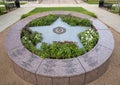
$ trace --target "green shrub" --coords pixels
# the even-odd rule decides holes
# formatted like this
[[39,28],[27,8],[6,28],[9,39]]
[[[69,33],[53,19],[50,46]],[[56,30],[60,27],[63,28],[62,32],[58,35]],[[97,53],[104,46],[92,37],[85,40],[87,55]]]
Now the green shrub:
[[83,32],[78,34],[79,39],[80,39],[82,44],[83,44],[84,47],[87,52],[89,51],[97,44],[98,38],[99,37],[97,32],[93,29],[91,29],[93,28],[89,29]]
[[41,52],[40,56],[42,56],[44,58],[61,59],[63,59],[76,57],[81,55],[85,53],[85,50],[83,48],[79,49],[79,47],[73,42],[68,42],[64,41],[66,42],[53,42],[53,44],[42,43],[41,48],[40,47]]
[[30,35],[30,39],[33,43],[35,45],[39,42],[43,41],[42,40],[42,34],[37,32],[35,32]]
[[32,33],[31,31],[24,29],[23,28],[21,36],[21,40],[24,46],[28,49],[33,52],[38,49],[36,49],[36,45],[39,41],[40,43],[42,39],[42,37],[41,33],[35,32]]
[[43,17],[33,20],[29,23],[29,26],[40,26],[51,25],[58,17],[58,16],[51,14],[50,15]]
[[[84,19],[80,18],[82,19],[75,17],[73,17],[69,15],[66,16],[64,15],[58,17],[61,17],[62,20],[68,24],[72,26],[87,26],[91,27],[92,26],[92,22],[91,21],[87,19]],[[56,19],[57,21],[58,16],[56,15],[50,14],[50,15],[43,17],[33,20],[29,23],[29,26],[40,26],[51,25]]]
[[86,19],[82,19],[75,17],[73,17],[69,15],[65,16],[61,16],[62,20],[72,26],[90,26],[91,27],[92,26],[92,22],[90,20]]
[[[41,34],[36,32],[32,33],[25,29],[22,31],[22,33],[21,40],[23,44],[27,49],[33,53],[35,53],[37,55],[42,56],[40,57],[45,58],[60,59],[64,59],[76,57],[82,55],[86,52],[84,48],[80,48],[73,42],[67,42],[69,41],[61,42],[53,42],[52,44],[48,44],[43,42],[42,41],[41,46],[38,50],[36,47],[36,44],[39,42],[41,42],[42,36]],[[35,38],[36,36],[37,34],[39,37],[37,39]]]
[[[64,41],[66,42],[55,42],[55,40],[52,44],[48,44],[43,42],[42,41],[41,46],[38,50],[36,47],[36,45],[39,41],[40,43],[42,39],[42,35],[36,32],[32,33],[29,32],[25,30],[22,31],[22,35],[24,35],[21,39],[24,46],[29,50],[37,55],[41,56],[43,58],[61,59],[73,58],[84,54],[92,49],[96,44],[98,40],[98,33],[93,29],[89,29],[83,32],[78,34],[79,40],[80,38],[82,45],[83,43],[83,48],[79,48],[74,42]],[[41,37],[36,39],[38,40],[34,40],[34,38],[36,34],[37,34]]]
[[120,7],[116,6],[112,6],[112,9],[108,10],[113,13],[120,14]]
[[92,26],[92,22],[90,20],[86,19],[81,19],[80,26],[87,26],[91,27]]

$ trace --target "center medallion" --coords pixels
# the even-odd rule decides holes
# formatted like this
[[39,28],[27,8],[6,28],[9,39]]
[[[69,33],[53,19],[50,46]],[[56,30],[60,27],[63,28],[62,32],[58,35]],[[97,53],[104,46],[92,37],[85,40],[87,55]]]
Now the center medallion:
[[66,32],[66,29],[62,27],[57,27],[53,29],[53,32],[57,34],[62,34]]

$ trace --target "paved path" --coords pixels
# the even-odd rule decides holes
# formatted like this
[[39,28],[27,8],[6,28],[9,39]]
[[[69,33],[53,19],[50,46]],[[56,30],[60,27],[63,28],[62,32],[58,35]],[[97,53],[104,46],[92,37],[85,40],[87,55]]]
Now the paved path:
[[42,0],[41,4],[49,4],[47,3],[52,4],[67,4],[65,3],[70,4],[74,4],[76,2],[73,0],[69,1],[71,0]]
[[[120,16],[109,12],[102,9],[97,6],[99,5],[89,5],[85,3],[84,3],[80,0],[75,0],[78,2],[76,3],[75,3],[72,1],[66,0],[66,1],[66,3],[62,4],[65,0],[62,1],[61,5],[60,3],[58,4],[53,4],[51,2],[54,1],[56,0],[51,0],[53,1],[47,3],[51,3],[51,4],[44,3],[44,4],[31,3],[24,5],[20,8],[19,8],[16,10],[1,16],[0,17],[0,32],[7,28],[9,26],[16,22],[20,19],[21,15],[26,13],[30,11],[36,7],[56,7],[61,6],[59,7],[65,6],[80,7],[81,7],[81,6],[90,11],[95,13],[98,17],[98,19],[102,21],[103,22],[117,31],[120,32]],[[65,4],[67,3],[69,2],[70,3],[69,4]],[[72,2],[75,4],[71,4]],[[44,0],[47,1],[49,0]],[[57,3],[59,2],[54,2]]]
[[43,1],[39,0],[37,1],[41,3],[39,4],[49,4],[47,3],[52,4],[76,4],[76,1],[74,0],[41,0]]
[[97,18],[103,22],[117,31],[120,32],[120,16],[109,12],[104,10],[100,8],[96,5],[89,5],[85,3],[84,3],[80,5],[89,11],[93,12],[99,17]]
[[21,16],[22,15],[30,11],[36,7],[22,7],[20,8],[19,8],[15,10],[4,15],[1,15],[0,18],[0,33],[2,31],[11,25],[19,20]]
[[89,11],[93,12],[97,15],[99,20],[100,20],[109,26],[113,28],[117,31],[120,32],[120,16],[116,14],[111,13],[105,10],[98,7],[98,5],[90,5],[85,3],[80,0],[75,0],[78,2],[75,4],[32,4],[27,6],[30,7],[32,6],[33,7],[37,6],[35,7],[59,7],[57,6],[63,7],[61,6],[68,7],[66,6],[73,7],[82,7],[88,10]]

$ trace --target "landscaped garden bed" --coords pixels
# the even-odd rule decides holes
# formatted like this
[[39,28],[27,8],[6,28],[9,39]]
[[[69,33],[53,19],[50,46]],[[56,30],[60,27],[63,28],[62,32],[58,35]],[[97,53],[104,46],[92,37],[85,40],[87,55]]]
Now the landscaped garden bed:
[[[107,69],[109,65],[110,56],[111,56],[114,46],[114,40],[112,34],[106,26],[98,20],[89,16],[77,12],[63,11],[48,11],[50,12],[45,12],[36,14],[23,19],[19,21],[15,24],[12,27],[7,36],[6,43],[6,49],[8,53],[8,55],[12,62],[13,68],[16,74],[20,76],[23,79],[31,83],[38,85],[84,85],[96,79],[102,75]],[[60,59],[58,58],[53,59],[55,58],[50,59],[50,57],[48,58],[43,58],[37,55],[33,52],[30,52],[27,48],[30,46],[26,46],[29,44],[25,44],[26,40],[24,44],[24,36],[30,36],[27,38],[32,39],[29,43],[33,42],[36,46],[37,41],[42,42],[45,38],[45,36],[41,33],[42,31],[43,30],[47,29],[46,35],[48,36],[47,40],[48,39],[52,39],[50,35],[49,37],[50,31],[49,30],[57,36],[58,35],[63,35],[67,32],[69,28],[65,28],[67,27],[74,28],[75,30],[80,27],[81,27],[82,30],[81,23],[80,26],[76,27],[76,23],[71,23],[71,21],[66,19],[68,17],[65,17],[64,16],[70,16],[79,18],[77,19],[78,21],[85,18],[85,22],[90,20],[91,23],[87,24],[89,27],[86,26],[88,29],[81,31],[78,35],[79,41],[80,39],[83,44],[84,49],[88,52],[83,55],[65,59],[64,58]],[[56,22],[51,25],[50,24],[52,23],[49,23],[50,26],[43,26],[47,24],[44,22],[41,26],[34,24],[39,21],[34,20],[36,19],[40,19],[44,18],[52,14],[53,15],[62,16],[65,18],[62,19],[58,18],[58,19],[54,21],[54,18],[52,22]],[[75,46],[76,47],[75,43],[70,41],[64,42],[58,42],[54,41],[55,44],[51,44],[54,49],[54,45],[59,47],[57,50],[53,49],[53,53],[57,51],[59,48]],[[50,47],[49,46],[48,44],[43,43],[42,49],[46,48],[46,46]],[[72,32],[71,39],[72,41],[72,36],[77,33]],[[96,39],[89,43],[88,41],[91,41],[92,37],[94,39]],[[50,29],[55,25],[54,30]],[[54,38],[55,37],[56,40],[59,39],[54,36],[51,36]],[[34,31],[38,28],[40,32],[37,30],[37,32]],[[92,45],[90,45],[90,46],[86,43],[84,42],[87,42]],[[67,24],[63,23],[68,20]],[[30,27],[31,31],[27,29]],[[94,37],[94,34],[91,33],[96,33]],[[65,25],[66,26],[61,26],[61,25]],[[36,27],[31,27],[31,26],[35,26]],[[45,20],[41,20],[41,22],[43,21]],[[44,27],[42,30],[40,28],[42,28]],[[69,35],[67,38],[69,39]],[[55,24],[58,23],[59,21],[59,24]],[[80,32],[75,31],[78,33]],[[66,37],[65,35],[63,38]],[[92,22],[92,27],[91,25]],[[26,32],[31,32],[29,33]],[[93,36],[90,35],[92,34]]]
[[[92,25],[92,22],[90,20],[86,19],[82,19],[70,16],[70,15],[65,16],[49,15],[47,16],[33,20],[23,29],[22,34],[22,42],[27,49],[32,52],[38,55],[43,58],[48,58],[59,59],[63,59],[76,57],[84,54],[89,51],[97,44],[98,38],[98,34],[95,30]],[[81,41],[83,45],[82,49],[81,47],[80,49],[75,42],[68,40],[70,41],[62,41],[64,42],[57,41],[53,41],[53,43],[52,44],[48,44],[45,42],[43,42],[42,41],[42,40],[43,38],[41,33],[36,32],[32,32],[29,28],[30,25],[30,27],[37,26],[43,26],[47,25],[46,26],[50,25],[57,20],[58,17],[61,17],[62,20],[71,26],[85,26],[89,28],[85,31],[81,33],[80,33],[77,35]],[[41,47],[40,48],[36,48],[37,43],[39,43],[40,42],[42,42],[43,43],[41,43]],[[73,35],[69,35],[69,37],[71,36]]]

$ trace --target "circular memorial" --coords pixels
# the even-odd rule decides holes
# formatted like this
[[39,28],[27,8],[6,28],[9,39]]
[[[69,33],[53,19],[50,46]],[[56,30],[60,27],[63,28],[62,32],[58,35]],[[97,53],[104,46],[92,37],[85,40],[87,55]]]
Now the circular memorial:
[[[110,57],[114,48],[114,40],[112,34],[108,28],[102,23],[98,20],[89,16],[79,13],[75,12],[63,11],[51,11],[49,12],[44,12],[39,14],[33,15],[19,21],[11,27],[11,29],[8,33],[6,41],[6,48],[9,57],[12,62],[13,68],[16,74],[26,81],[36,85],[84,85],[96,79],[102,75],[107,69],[108,68],[109,64]],[[93,30],[88,28],[90,27],[87,26],[83,27],[79,26],[75,26],[74,23],[66,24],[62,19],[58,17],[55,21],[46,26],[44,25],[45,23],[41,26],[37,27],[30,27],[33,26],[31,22],[36,19],[51,15],[51,14],[59,16],[65,16],[69,15],[73,17],[84,19],[85,18],[91,21],[92,25],[95,29]],[[81,35],[87,36],[87,34],[91,34],[92,33],[96,33],[95,36],[88,35],[91,37],[89,38],[85,37],[86,41],[85,42],[93,40],[91,39],[96,39],[94,43],[92,49],[90,43],[85,46],[86,44],[81,40],[85,38]],[[53,47],[55,48],[57,45],[57,49],[52,49]],[[46,49],[44,53],[44,48],[47,48],[47,50],[47,52]],[[67,51],[63,51],[64,49],[68,49]],[[75,47],[73,48],[67,48],[69,47]],[[75,38],[74,39],[75,36],[79,36]],[[94,38],[94,37],[98,37],[99,38]],[[47,46],[50,48],[49,50]],[[65,47],[62,46],[64,45]],[[73,50],[76,49],[78,50]],[[68,52],[70,51],[71,53]]]

